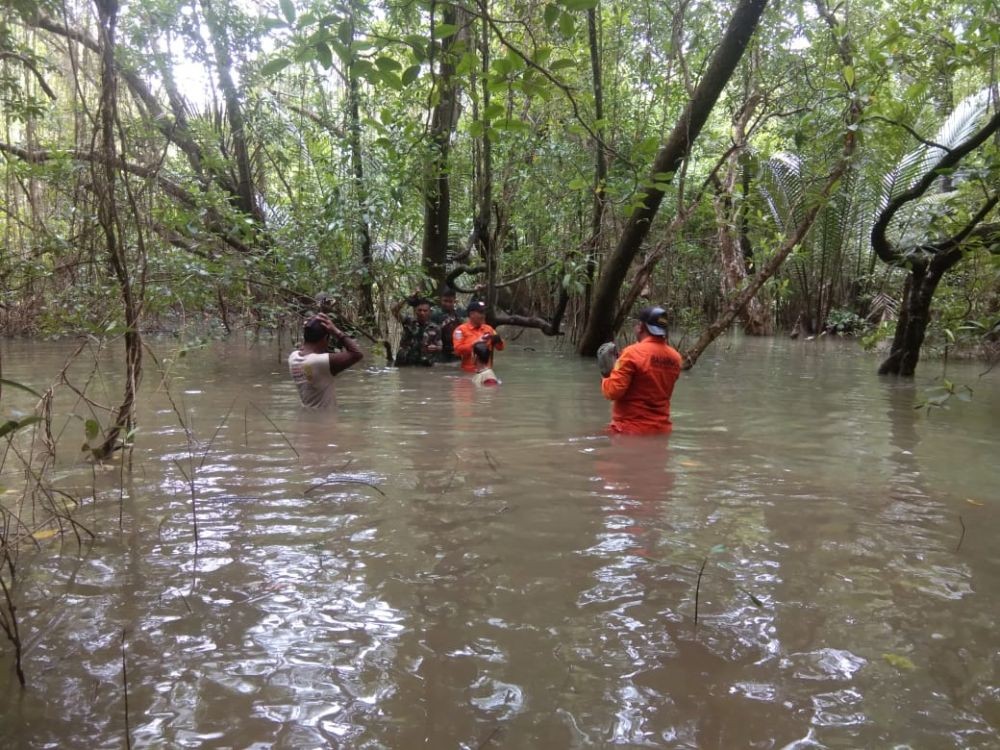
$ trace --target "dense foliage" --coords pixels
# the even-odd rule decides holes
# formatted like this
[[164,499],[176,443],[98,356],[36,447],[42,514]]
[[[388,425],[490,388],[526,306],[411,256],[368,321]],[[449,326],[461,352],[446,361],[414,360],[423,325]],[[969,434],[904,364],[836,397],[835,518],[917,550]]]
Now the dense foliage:
[[[319,291],[335,293],[341,315],[381,338],[391,297],[450,279],[464,291],[482,283],[497,315],[548,330],[582,331],[602,261],[651,188],[664,196],[620,299],[665,301],[683,326],[694,329],[712,320],[779,248],[804,213],[819,206],[807,233],[740,316],[749,332],[867,333],[871,343],[890,337],[909,267],[879,262],[869,232],[885,202],[912,181],[939,129],[963,106],[973,130],[997,110],[998,11],[993,3],[904,1],[846,5],[772,4],[678,172],[651,176],[648,167],[692,95],[739,3],[566,0],[555,2],[400,3],[362,0],[228,4],[212,0],[159,0],[125,5],[18,1],[6,5],[0,17],[0,96],[3,102],[2,321],[5,332],[118,334],[129,325],[121,284],[129,284],[143,329],[272,327],[295,318]],[[930,342],[978,341],[997,325],[996,209],[978,217],[982,230],[963,241],[963,261],[937,289]],[[941,179],[889,229],[894,239],[926,243],[963,227],[997,188],[998,150],[993,136]],[[858,142],[833,190],[822,189],[843,151],[846,127]],[[106,50],[113,50],[113,91],[100,66]],[[118,236],[124,269],[117,269],[108,242]]]

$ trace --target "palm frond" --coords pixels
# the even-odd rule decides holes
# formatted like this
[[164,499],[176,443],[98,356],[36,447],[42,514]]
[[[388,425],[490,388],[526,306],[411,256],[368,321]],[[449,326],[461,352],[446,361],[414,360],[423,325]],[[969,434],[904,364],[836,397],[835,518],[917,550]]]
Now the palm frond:
[[783,230],[794,220],[797,207],[800,205],[804,192],[804,181],[802,177],[802,160],[797,156],[787,152],[778,152],[765,161],[761,162],[761,179],[758,185],[767,206],[778,226]]
[[937,145],[922,145],[904,156],[892,171],[883,176],[883,193],[880,205],[880,210],[884,208],[893,197],[913,186],[946,154],[945,149],[953,149],[971,136],[989,111],[990,97],[990,89],[985,89],[968,97],[958,104],[931,140]]

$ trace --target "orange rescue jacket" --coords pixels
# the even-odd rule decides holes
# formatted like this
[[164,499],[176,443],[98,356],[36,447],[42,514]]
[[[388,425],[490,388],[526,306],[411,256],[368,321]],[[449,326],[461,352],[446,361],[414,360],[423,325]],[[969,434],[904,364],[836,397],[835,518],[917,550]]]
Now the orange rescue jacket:
[[680,374],[682,362],[681,355],[660,337],[649,336],[642,341],[625,348],[617,360],[609,376],[602,380],[602,394],[613,402],[612,419],[609,430],[614,433],[637,434],[668,433],[672,428],[670,417],[670,401],[675,384]]
[[[477,328],[473,328],[470,322],[466,321],[457,327],[453,334],[453,353],[461,358],[461,368],[466,371],[476,373],[476,368],[472,350],[475,343],[483,339],[483,335],[487,334],[491,337],[497,333],[490,325],[484,323]],[[505,348],[505,344],[502,340],[496,347],[490,338],[487,342],[492,353],[494,349],[501,351]],[[492,355],[488,366],[492,367]]]

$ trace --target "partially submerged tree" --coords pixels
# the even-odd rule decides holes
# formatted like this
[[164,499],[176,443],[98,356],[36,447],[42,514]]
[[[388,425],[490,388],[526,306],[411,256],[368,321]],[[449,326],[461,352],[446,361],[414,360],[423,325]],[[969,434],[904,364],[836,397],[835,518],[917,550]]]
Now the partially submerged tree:
[[742,0],[736,8],[703,76],[666,141],[657,154],[649,174],[615,249],[608,258],[596,287],[587,325],[578,347],[579,354],[593,356],[601,344],[613,337],[613,322],[616,317],[618,296],[629,269],[650,229],[668,186],[686,158],[743,54],[759,22],[767,0]]
[[[964,258],[969,249],[984,238],[981,228],[1000,199],[1000,156],[994,136],[1000,131],[1000,109],[990,90],[985,90],[961,102],[933,138],[904,158],[896,170],[887,177],[888,192],[871,232],[872,246],[880,259],[891,266],[902,268],[908,271],[897,324],[889,355],[880,366],[879,373],[908,377],[915,374],[930,317],[931,303],[942,277]],[[976,168],[956,176],[956,170],[977,155],[982,158]],[[964,184],[956,185],[958,176]]]

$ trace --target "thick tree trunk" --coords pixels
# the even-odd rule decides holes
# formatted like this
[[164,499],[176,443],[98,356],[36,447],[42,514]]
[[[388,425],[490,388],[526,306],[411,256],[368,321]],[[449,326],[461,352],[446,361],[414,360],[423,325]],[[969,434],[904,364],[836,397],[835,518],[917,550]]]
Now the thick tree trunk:
[[[761,99],[759,92],[748,96],[746,102],[734,118],[732,135],[734,147],[728,161],[714,205],[717,218],[720,272],[720,289],[723,299],[731,299],[745,284],[749,274],[746,252],[749,241],[746,235],[746,197],[750,184],[748,173],[743,164],[747,138],[747,127]],[[760,299],[755,295],[738,314],[744,332],[750,335],[764,335],[770,332],[767,313]],[[736,184],[741,186],[744,200],[736,200]]]
[[[496,321],[498,297],[499,249],[492,233],[493,185],[493,150],[489,128],[484,128],[481,143],[481,160],[477,184],[477,207],[474,222],[476,241],[479,246],[481,255],[486,265],[486,301],[491,324],[496,325]],[[482,23],[479,44],[481,59],[481,94],[483,111],[488,110],[491,102],[491,94],[489,86],[489,68],[491,63],[489,29],[485,19]]]
[[740,60],[766,6],[766,0],[742,0],[736,9],[703,77],[676,125],[655,159],[647,181],[642,202],[630,217],[615,249],[610,256],[596,286],[590,317],[577,351],[584,356],[593,356],[600,344],[612,338],[617,297],[631,265],[649,231],[664,194],[657,186],[669,182],[686,157]]
[[964,254],[957,248],[942,255],[935,256],[927,263],[914,264],[906,281],[895,332],[889,354],[878,369],[878,375],[896,375],[902,377],[913,377],[919,360],[922,347],[930,320],[930,309],[934,294],[944,274],[960,261]]
[[[452,49],[460,34],[451,34],[442,44],[438,73],[437,89],[439,96],[438,102],[433,111],[430,132],[432,155],[425,180],[425,204],[422,261],[425,270],[438,286],[444,282],[446,275],[450,213],[450,185],[448,171],[450,137],[457,120],[459,92]],[[455,6],[448,4],[443,11],[441,23],[455,26],[458,14]],[[436,23],[432,17],[432,28]]]

